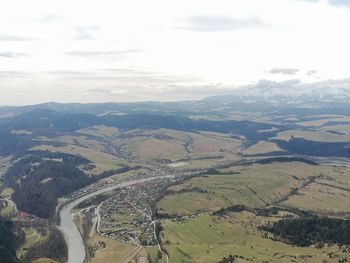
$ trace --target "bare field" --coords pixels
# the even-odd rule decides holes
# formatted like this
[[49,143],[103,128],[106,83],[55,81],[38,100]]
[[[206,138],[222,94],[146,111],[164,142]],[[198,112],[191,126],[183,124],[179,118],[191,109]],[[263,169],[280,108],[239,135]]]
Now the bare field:
[[350,125],[332,125],[330,126],[326,126],[319,128],[319,130],[328,132],[331,131],[345,134],[346,135],[350,135]]
[[121,146],[124,152],[128,153],[135,158],[140,161],[164,160],[165,159],[173,161],[202,158],[223,157],[237,153],[237,147],[241,144],[241,140],[233,139],[228,135],[217,133],[196,133],[179,131],[164,129],[159,129],[157,130],[137,130],[131,131],[125,134],[125,138],[113,140],[113,143]]
[[350,140],[350,135],[342,135],[334,134],[329,132],[321,131],[310,131],[292,130],[288,130],[290,131],[286,131],[278,133],[276,137],[272,138],[273,139],[281,140],[285,140],[287,141],[293,138],[301,138],[307,140],[317,141],[322,142],[349,142]]
[[96,245],[100,242],[104,242],[106,245],[106,247],[101,249],[97,250],[95,256],[90,259],[89,262],[92,263],[105,263],[110,262],[121,263],[126,261],[133,253],[137,248],[137,247],[125,244],[120,242],[116,240],[111,239],[95,235],[88,241],[89,245],[94,246]]
[[312,116],[314,117],[321,118],[314,120],[301,122],[297,123],[299,125],[309,127],[320,127],[328,123],[329,122],[350,122],[350,118],[349,116],[337,115],[320,115],[316,116]]
[[273,142],[263,141],[259,141],[259,142],[242,151],[244,155],[254,155],[271,153],[278,152],[283,152],[284,150],[280,148],[277,144]]
[[114,137],[118,135],[119,134],[119,130],[117,128],[105,126],[104,125],[100,125],[98,126],[94,126],[87,128],[79,130],[76,132],[85,135],[103,138],[104,139],[109,139]]
[[329,215],[337,215],[350,214],[350,190],[343,187],[336,186],[332,186],[328,181],[324,184],[318,183],[317,181],[309,185],[303,189],[280,204],[281,206],[300,208],[308,211],[312,211],[317,213]]
[[97,167],[92,170],[88,172],[94,174],[98,174],[104,171],[108,170],[115,169],[129,163],[127,161],[110,154],[102,152],[97,151],[89,148],[85,148],[80,146],[74,145],[69,145],[57,147],[53,146],[46,145],[36,146],[30,150],[39,150],[43,151],[47,150],[53,152],[59,152],[77,155],[84,157],[93,162]]
[[187,154],[181,142],[171,139],[164,140],[152,138],[131,138],[126,144],[125,142],[124,151],[129,152],[138,160],[145,160],[145,161],[166,159],[174,161],[181,159],[187,159]]

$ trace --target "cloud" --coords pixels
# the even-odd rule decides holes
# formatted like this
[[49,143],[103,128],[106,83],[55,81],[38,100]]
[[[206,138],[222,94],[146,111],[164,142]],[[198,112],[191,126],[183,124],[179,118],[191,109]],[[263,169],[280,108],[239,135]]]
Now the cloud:
[[299,79],[291,79],[283,81],[277,81],[262,79],[263,80],[259,80],[256,84],[244,86],[245,87],[250,87],[252,86],[262,88],[278,88],[298,86],[298,85],[302,84],[302,81]]
[[63,21],[66,18],[60,15],[54,14],[49,14],[38,18],[33,19],[29,19],[29,20],[34,21],[39,23],[43,23],[47,24],[48,23],[54,23]]
[[[338,6],[349,6],[350,8],[350,0],[328,0],[327,3],[331,5]],[[318,3],[321,1],[319,0],[298,0],[301,1],[313,3]]]
[[98,26],[90,25],[88,26],[78,26],[75,28],[76,34],[74,38],[72,39],[79,40],[88,40],[95,39],[95,32],[96,34],[99,30],[99,28]]
[[155,75],[156,73],[152,71],[142,69],[126,68],[108,68],[106,69],[102,69],[102,71],[112,73],[122,74],[131,75]]
[[129,90],[123,89],[91,89],[87,91],[96,93],[111,94],[120,94],[118,95],[126,93]]
[[290,75],[294,75],[299,72],[299,69],[291,68],[274,68],[270,70],[269,73],[274,74],[281,74]]
[[0,41],[30,41],[35,39],[20,36],[6,35],[0,35]]
[[15,52],[0,52],[0,57],[11,58],[26,57],[28,56],[28,54]]
[[350,86],[350,78],[342,78],[340,79],[332,79],[316,82],[308,85],[320,86],[337,87],[346,87],[348,90]]
[[319,3],[319,0],[299,0],[297,1],[301,1],[313,3]]
[[87,58],[97,58],[120,57],[125,55],[134,53],[141,52],[141,50],[131,49],[130,50],[112,51],[74,51],[66,52],[65,54],[72,56]]
[[306,74],[309,76],[311,76],[317,73],[317,70],[309,70]]
[[81,71],[69,70],[57,70],[53,71],[47,71],[44,73],[53,74],[51,75],[66,76],[81,76],[94,75],[94,73],[90,72]]
[[328,3],[332,5],[339,6],[350,6],[350,1],[348,0],[329,0]]
[[6,70],[0,70],[0,78],[23,78],[27,77],[31,75],[29,72],[23,71]]
[[196,31],[206,32],[227,31],[244,29],[255,28],[262,28],[267,26],[263,21],[256,17],[252,17],[241,19],[242,18],[237,18],[226,16],[193,16],[189,18],[186,21],[188,25],[184,28],[186,29]]
[[233,89],[216,84],[166,84],[154,86],[154,84],[148,84],[134,83],[132,84],[118,84],[118,88],[111,87],[109,88],[99,88],[89,89],[87,93],[97,94],[94,96],[103,96],[106,98],[138,98],[139,101],[154,100],[154,96],[156,96],[163,101],[185,100],[194,99],[201,99],[208,96],[221,95],[227,95],[231,93]]

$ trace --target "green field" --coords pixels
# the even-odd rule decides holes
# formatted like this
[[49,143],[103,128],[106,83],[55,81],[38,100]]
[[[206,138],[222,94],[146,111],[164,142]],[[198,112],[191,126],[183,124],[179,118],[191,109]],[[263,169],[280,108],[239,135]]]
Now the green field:
[[46,231],[45,235],[38,232],[33,228],[26,228],[24,229],[26,237],[25,241],[17,251],[17,257],[19,258],[23,255],[28,251],[28,249],[32,247],[40,242],[44,241],[49,235],[49,231]]
[[[97,184],[115,183],[118,175],[126,179],[130,176],[143,173],[148,175],[151,171],[168,173],[195,170],[205,170],[212,168],[210,174],[185,180],[166,189],[163,196],[157,201],[155,218],[160,221],[163,228],[160,234],[164,247],[169,254],[171,263],[195,262],[202,263],[219,262],[224,256],[235,255],[241,257],[234,262],[305,262],[316,263],[337,262],[345,256],[344,247],[326,244],[323,248],[293,246],[273,238],[272,234],[263,232],[257,227],[287,217],[282,214],[269,217],[258,216],[250,212],[229,213],[224,216],[214,216],[212,212],[235,205],[244,205],[250,208],[264,208],[272,206],[283,208],[297,208],[321,215],[344,218],[350,217],[350,168],[338,166],[322,165],[312,165],[301,162],[275,162],[267,164],[252,163],[270,154],[275,157],[279,154],[290,156],[290,153],[280,148],[274,139],[287,141],[296,138],[321,142],[350,142],[350,127],[347,123],[350,119],[341,115],[309,116],[305,118],[297,115],[279,116],[264,116],[257,113],[249,116],[252,120],[269,122],[272,128],[257,130],[257,140],[251,145],[245,143],[252,139],[248,136],[199,131],[189,132],[166,129],[145,129],[125,130],[104,126],[94,126],[58,136],[36,138],[37,145],[30,150],[59,152],[82,156],[91,161],[96,167],[92,169],[82,165],[78,167],[89,175],[97,175],[103,172],[125,166],[140,165],[141,169],[101,179]],[[96,263],[117,262],[137,262],[137,258],[150,256],[153,262],[166,263],[165,257],[156,261],[158,247],[145,247],[141,248],[95,234],[87,238],[87,245],[96,249],[94,257],[89,258],[88,262]],[[119,225],[106,224],[101,227],[104,231],[120,229],[134,229],[133,223],[140,217],[133,209],[115,205],[116,211],[109,211],[110,217],[102,219],[106,222],[115,222]],[[26,229],[26,241],[18,251],[19,258],[31,247],[47,237],[33,229]],[[4,174],[12,161],[11,156],[0,159],[0,172]],[[227,119],[245,120],[247,117],[234,112],[230,117],[205,117],[212,120]],[[290,130],[277,128],[287,119],[297,127]],[[0,212],[0,216],[14,213],[14,206],[10,204]],[[9,198],[13,189],[6,188],[0,193],[0,197]],[[106,242],[107,248],[96,248],[99,241]],[[253,161],[248,164],[233,165],[237,161]],[[26,131],[14,130],[17,135],[26,135]],[[142,199],[138,199],[143,206],[150,205]],[[272,134],[271,138],[263,136],[268,132]],[[135,233],[141,236],[140,229],[136,229]],[[328,257],[331,252],[336,255],[332,258]],[[49,177],[39,183],[44,184]],[[81,230],[81,221],[77,221]]]
[[[165,219],[161,221],[163,226],[162,241],[170,255],[170,262],[217,262],[224,256],[235,255],[244,256],[236,262],[337,262],[346,256],[338,246],[326,246],[322,248],[292,246],[272,239],[270,235],[266,237],[263,232],[259,230],[258,226],[283,218],[285,215],[270,217],[257,216],[250,212],[230,213],[221,217],[212,215],[210,211],[215,211],[223,207],[227,207],[238,204],[260,208],[273,204],[281,207],[302,209],[324,215],[341,217],[350,215],[350,168],[338,166],[331,166],[311,165],[299,162],[281,163],[276,162],[269,164],[257,164],[231,167],[219,170],[220,174],[193,178],[167,189],[167,194],[157,202],[158,213],[165,215],[176,215],[189,216],[181,219]],[[331,252],[336,254],[334,258],[327,256]]]
[[9,217],[14,216],[16,213],[16,209],[14,203],[10,201],[6,200],[5,199],[6,206],[2,209],[0,209],[0,216],[4,216]]
[[33,150],[38,150],[45,151],[47,150],[53,152],[59,152],[71,154],[79,155],[86,158],[92,162],[97,167],[92,170],[87,172],[94,174],[98,174],[104,171],[115,169],[119,168],[125,165],[130,164],[128,161],[122,159],[107,153],[75,145],[68,145],[59,147],[44,145],[37,146],[31,149]]
[[[175,162],[181,160],[187,160],[192,163],[184,169],[191,169],[206,168],[224,161],[237,159],[238,147],[243,141],[232,138],[228,135],[219,133],[207,132],[196,133],[192,132],[185,132],[165,129],[147,130],[137,129],[121,133],[118,129],[104,126],[95,126],[89,128],[83,129],[72,135],[59,136],[52,138],[41,137],[36,140],[40,145],[33,147],[32,150],[36,150],[67,153],[70,154],[80,155],[88,159],[96,165],[96,168],[87,172],[93,174],[97,174],[107,170],[115,169],[121,166],[126,165],[157,163],[165,161]],[[59,146],[46,145],[53,142],[63,144]]]
[[187,132],[164,129],[158,129],[156,130],[135,130],[128,132],[126,138],[118,139],[114,140],[113,143],[120,146],[123,150],[139,162],[163,160],[170,160],[174,162],[179,160],[204,158],[221,157],[223,158],[237,153],[237,147],[241,144],[240,140],[234,139],[225,134],[204,132],[199,133]]
[[0,194],[0,197],[4,198],[8,198],[11,197],[14,191],[12,188],[6,188],[2,190]]
[[[248,212],[232,213],[223,217],[219,217],[208,215],[203,215],[181,223],[168,220],[161,222],[164,229],[162,240],[170,256],[170,262],[174,263],[189,262],[208,263],[213,262],[217,262],[223,258],[223,256],[235,255],[244,257],[244,259],[237,260],[237,262],[336,262],[341,258],[345,257],[348,254],[339,252],[338,246],[332,246],[319,249],[312,247],[307,247],[303,248],[289,245],[264,237],[263,233],[256,228],[260,225],[265,224],[268,220],[273,221],[278,218],[260,217]],[[334,259],[329,259],[328,253],[333,252],[338,254]]]
[[[157,203],[157,207],[160,213],[184,215],[188,215],[208,211],[214,211],[221,208],[237,204],[243,204],[250,207],[262,207],[267,205],[282,198],[294,189],[302,186],[308,179],[308,177],[319,175],[321,167],[304,164],[296,163],[276,163],[265,165],[238,166],[233,168],[224,169],[219,171],[226,174],[211,175],[207,177],[198,177],[169,188],[170,193],[163,198]],[[194,186],[199,189],[193,190]]]

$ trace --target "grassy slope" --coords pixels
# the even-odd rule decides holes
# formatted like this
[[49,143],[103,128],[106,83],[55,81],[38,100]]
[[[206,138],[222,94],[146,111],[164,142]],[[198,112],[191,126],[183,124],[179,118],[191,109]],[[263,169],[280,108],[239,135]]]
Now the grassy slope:
[[[327,259],[327,262],[338,262],[339,258],[329,259],[327,253],[338,250],[337,246],[327,247],[322,249],[318,249],[310,247],[302,248],[292,246],[263,237],[257,226],[269,220],[276,220],[273,218],[255,217],[253,214],[246,212],[240,213],[232,213],[224,218],[215,217],[208,215],[204,215],[190,220],[184,223],[178,223],[170,221],[164,221],[162,224],[164,228],[164,235],[163,239],[170,254],[170,260],[172,263],[185,262],[193,262],[204,263],[217,262],[224,256],[228,256],[229,254],[243,256],[253,262],[261,262],[265,260],[269,262],[289,262],[293,259],[297,262],[320,262]],[[242,263],[247,261],[238,261]]]
[[349,142],[350,140],[350,135],[339,135],[323,131],[309,131],[294,130],[290,130],[282,132],[281,132],[277,134],[278,135],[272,139],[284,140],[289,141],[292,137],[297,138],[301,138],[307,140],[317,141],[322,142]]
[[80,155],[88,159],[93,162],[97,167],[91,171],[94,174],[98,174],[102,172],[108,170],[115,169],[129,163],[124,160],[110,154],[104,152],[100,152],[95,150],[74,145],[69,145],[57,147],[53,146],[42,145],[33,148],[33,150],[41,150],[45,151],[46,150],[54,152],[59,152],[72,154],[76,155]]
[[[193,159],[211,157],[224,157],[228,155],[234,155],[237,151],[236,147],[240,145],[241,141],[236,139],[230,138],[228,135],[216,133],[198,133],[186,132],[164,129],[159,129],[155,130],[148,130],[144,131],[138,130],[128,132],[129,137],[114,141],[114,143],[124,145],[124,150],[129,153],[137,159],[141,161],[146,161],[164,159],[169,159],[173,161],[190,158]],[[164,138],[158,137],[160,136],[167,136]]]
[[111,239],[95,235],[94,237],[89,240],[89,244],[93,245],[99,243],[97,242],[102,241],[106,243],[106,247],[105,249],[101,249],[97,251],[95,257],[94,257],[89,261],[92,263],[99,263],[116,262],[114,263],[124,262],[124,261],[135,250],[135,246],[127,245],[116,240]]
[[17,253],[17,257],[19,258],[27,252],[29,248],[30,248],[43,241],[47,239],[49,235],[49,231],[47,231],[45,235],[42,235],[32,228],[26,228],[24,229],[26,236],[26,237],[25,241],[18,250]]
[[177,192],[193,187],[199,187],[209,193],[191,192],[184,192],[176,194],[167,195],[158,202],[157,206],[161,212],[172,214],[191,214],[206,211],[214,211],[224,207],[236,204],[243,204],[252,207],[261,207],[273,201],[280,199],[294,188],[300,187],[306,181],[307,177],[319,174],[319,167],[298,163],[275,163],[266,165],[239,166],[234,168],[221,170],[223,172],[232,174],[214,175],[207,177],[202,177],[194,178],[183,183],[172,187],[168,189]]
[[264,154],[276,152],[285,151],[279,147],[278,146],[276,143],[265,141],[261,141],[257,143],[244,150],[243,149],[243,154],[247,155],[251,155]]

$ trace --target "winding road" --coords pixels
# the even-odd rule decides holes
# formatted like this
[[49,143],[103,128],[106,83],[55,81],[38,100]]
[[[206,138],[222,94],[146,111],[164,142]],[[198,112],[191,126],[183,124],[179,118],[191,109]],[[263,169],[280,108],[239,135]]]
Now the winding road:
[[144,182],[155,180],[157,179],[172,178],[175,176],[173,175],[167,175],[163,176],[159,176],[125,182],[108,186],[104,188],[95,191],[81,197],[67,204],[61,209],[59,213],[60,219],[60,224],[59,229],[63,232],[68,248],[68,259],[67,263],[83,263],[86,257],[86,253],[84,243],[81,235],[76,225],[73,220],[73,216],[71,210],[79,204],[88,199],[99,194],[116,189],[125,187]]

